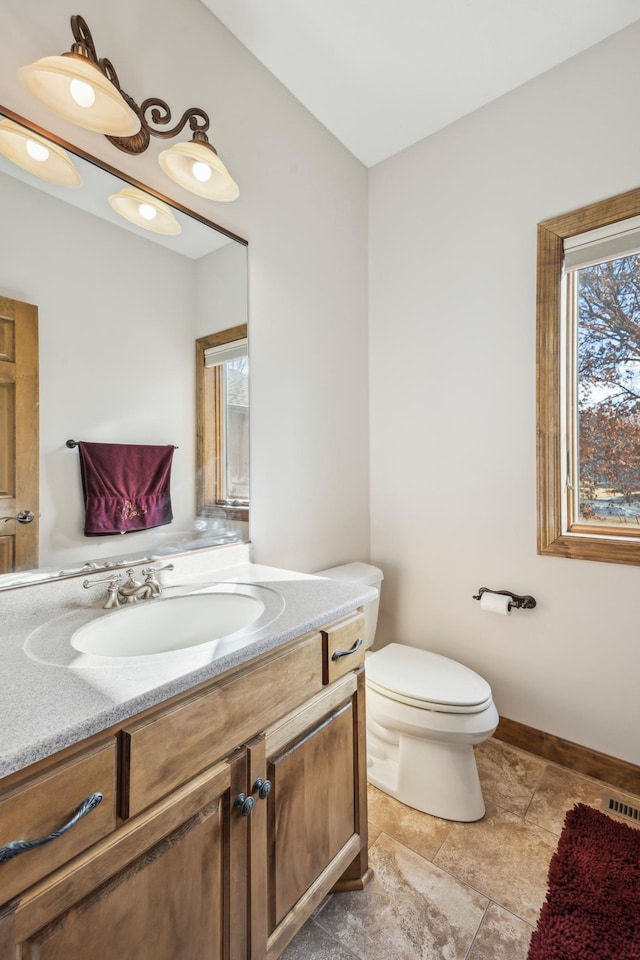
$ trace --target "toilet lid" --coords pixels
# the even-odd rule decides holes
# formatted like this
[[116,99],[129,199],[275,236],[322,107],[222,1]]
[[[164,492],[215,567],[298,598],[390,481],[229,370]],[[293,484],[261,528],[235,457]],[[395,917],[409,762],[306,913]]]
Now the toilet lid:
[[444,712],[478,712],[486,707],[491,699],[491,688],[483,678],[467,667],[453,660],[434,653],[400,644],[393,643],[368,656],[365,665],[367,683],[374,689],[394,699],[426,709],[432,709]]

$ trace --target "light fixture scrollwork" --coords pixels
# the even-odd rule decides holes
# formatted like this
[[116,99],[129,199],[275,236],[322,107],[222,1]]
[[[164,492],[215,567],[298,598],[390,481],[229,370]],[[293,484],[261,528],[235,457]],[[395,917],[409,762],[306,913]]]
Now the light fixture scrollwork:
[[210,122],[206,111],[196,107],[187,109],[175,126],[165,129],[171,122],[172,115],[168,103],[158,98],[148,98],[139,106],[131,96],[122,89],[115,69],[110,60],[98,57],[91,33],[85,20],[78,14],[71,16],[71,27],[74,39],[71,51],[60,56],[46,57],[20,69],[18,74],[25,87],[37,98],[60,116],[87,129],[104,134],[116,148],[133,155],[142,154],[148,147],[152,138],[173,139],[188,125],[193,135],[191,141],[175,144],[161,153],[158,159],[162,170],[181,187],[200,196],[217,201],[232,201],[239,195],[239,189],[207,137]]

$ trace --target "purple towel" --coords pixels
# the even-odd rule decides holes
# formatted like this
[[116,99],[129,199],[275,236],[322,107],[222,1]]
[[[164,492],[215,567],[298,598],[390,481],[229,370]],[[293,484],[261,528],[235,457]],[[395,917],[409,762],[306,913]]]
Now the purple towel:
[[92,443],[78,442],[85,509],[85,536],[101,536],[147,529],[170,523],[173,518],[170,495],[170,475],[174,449],[173,445],[164,446],[124,444]]

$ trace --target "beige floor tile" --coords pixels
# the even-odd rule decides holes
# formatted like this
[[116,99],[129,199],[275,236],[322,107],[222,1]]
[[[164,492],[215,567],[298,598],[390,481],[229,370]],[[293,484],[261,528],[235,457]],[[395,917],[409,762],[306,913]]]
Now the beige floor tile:
[[545,767],[544,761],[525,752],[490,738],[476,748],[475,753],[484,799],[520,816],[524,816]]
[[432,860],[451,828],[451,822],[430,816],[405,805],[369,784],[368,791],[368,799],[369,819],[378,830],[392,837],[427,859]]
[[313,920],[309,920],[281,955],[280,960],[310,960],[311,956],[315,960],[356,960],[353,953],[316,924]]
[[370,848],[376,841],[382,832],[382,828],[378,825],[369,820],[368,823],[368,844]]
[[489,803],[484,820],[469,824],[455,824],[433,862],[471,885],[494,901],[530,924],[535,924],[546,892],[549,861],[557,846],[557,837],[545,830]]
[[335,895],[316,917],[316,922],[362,960],[464,960],[488,905],[488,899],[383,833],[370,851],[370,862],[374,872],[374,879],[363,892]]
[[533,927],[513,915],[494,903],[491,903],[483,920],[467,960],[526,960]]
[[578,801],[600,809],[603,796],[611,796],[633,805],[637,800],[599,781],[576,774],[565,768],[548,763],[537,788],[526,816],[528,820],[558,835],[561,833],[566,814]]

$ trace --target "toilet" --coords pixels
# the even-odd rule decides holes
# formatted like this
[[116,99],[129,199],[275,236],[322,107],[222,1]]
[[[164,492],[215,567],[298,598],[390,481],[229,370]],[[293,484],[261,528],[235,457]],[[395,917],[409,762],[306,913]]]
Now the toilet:
[[[365,663],[367,720],[368,781],[378,788],[409,806],[444,819],[467,822],[482,819],[485,810],[473,748],[494,733],[499,720],[489,684],[478,674],[458,662],[428,651],[393,642],[378,651],[367,653]],[[373,586],[378,592],[378,598],[364,605],[365,629],[365,648],[371,649],[375,635],[383,571],[366,563],[354,562],[318,571],[316,576]]]

